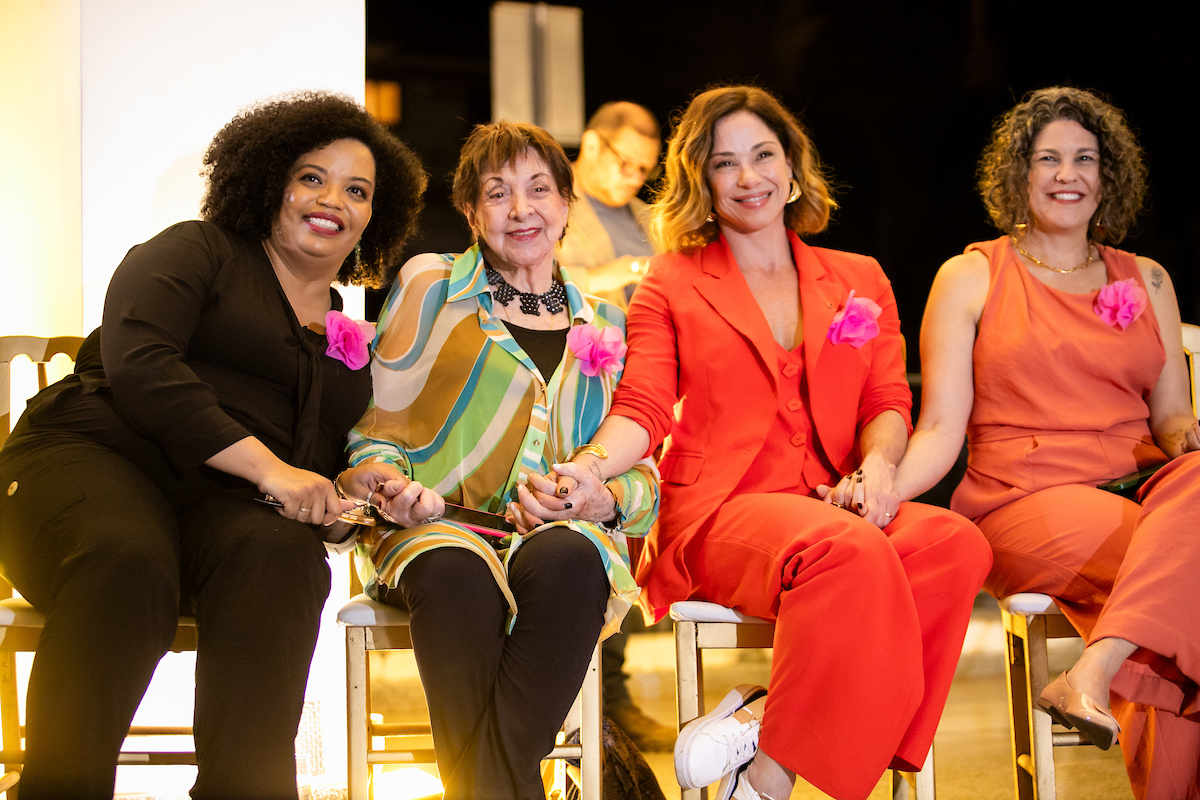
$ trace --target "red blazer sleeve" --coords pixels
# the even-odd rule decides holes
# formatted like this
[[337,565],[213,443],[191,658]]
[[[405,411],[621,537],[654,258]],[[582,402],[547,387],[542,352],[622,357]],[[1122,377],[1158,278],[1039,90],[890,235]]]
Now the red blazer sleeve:
[[870,366],[860,399],[857,417],[858,432],[875,417],[887,410],[895,410],[904,418],[910,436],[912,432],[911,410],[913,397],[907,382],[906,367],[903,355],[904,345],[896,303],[890,283],[877,263],[871,260],[877,277],[874,283],[874,301],[882,308],[878,321],[880,332],[873,343]]
[[627,320],[627,353],[624,371],[609,413],[630,418],[642,426],[650,436],[650,446],[645,456],[652,455],[669,432],[673,421],[672,411],[678,397],[679,363],[676,326],[671,306],[672,282],[678,282],[678,276],[672,274],[672,261],[685,256],[670,254],[652,259],[649,272],[633,294]]

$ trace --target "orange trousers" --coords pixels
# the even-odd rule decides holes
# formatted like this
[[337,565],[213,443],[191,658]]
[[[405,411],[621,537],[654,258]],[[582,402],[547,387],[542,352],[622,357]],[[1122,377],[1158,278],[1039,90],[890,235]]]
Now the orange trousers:
[[945,509],[904,502],[893,521],[882,531],[854,514],[803,495],[772,493],[735,495],[708,523],[699,546],[688,556],[698,599],[721,603],[748,614],[776,621],[769,691],[760,736],[761,750],[823,791],[837,798],[866,798],[888,766],[912,771],[924,764],[949,690],[975,598],[992,561],[987,543],[972,522]]
[[997,597],[1025,590],[1054,596],[1063,612],[1088,643],[1107,637],[1120,637],[1140,646],[1112,680],[1110,701],[1121,728],[1119,740],[1135,797],[1145,800],[1200,799],[1200,705],[1197,694],[1200,671],[1200,453],[1190,453],[1167,464],[1138,492],[1140,504],[1089,486],[1069,485],[1043,490],[999,508],[978,521],[993,548],[994,565],[984,588]]

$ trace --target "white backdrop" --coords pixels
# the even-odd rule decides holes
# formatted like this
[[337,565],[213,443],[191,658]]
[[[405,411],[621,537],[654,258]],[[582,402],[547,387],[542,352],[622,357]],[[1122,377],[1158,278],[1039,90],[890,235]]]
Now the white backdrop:
[[[0,213],[11,235],[0,249],[0,333],[79,334],[99,325],[107,280],[128,249],[175,222],[196,217],[202,192],[201,156],[213,134],[241,108],[261,98],[296,89],[329,89],[363,100],[365,64],[365,12],[363,0],[37,0],[0,0],[0,68],[7,77],[0,85],[0,150],[4,155],[8,191],[0,194]],[[344,556],[333,562],[334,586],[309,684],[309,699],[321,704],[324,781],[345,780],[344,641],[331,616],[348,593],[348,567]],[[146,723],[191,706],[191,658],[168,655],[139,715]],[[139,772],[158,773],[158,768],[121,768],[118,791],[135,791]],[[362,318],[362,291],[344,289],[349,314]],[[288,601],[284,598],[263,598],[263,603]]]

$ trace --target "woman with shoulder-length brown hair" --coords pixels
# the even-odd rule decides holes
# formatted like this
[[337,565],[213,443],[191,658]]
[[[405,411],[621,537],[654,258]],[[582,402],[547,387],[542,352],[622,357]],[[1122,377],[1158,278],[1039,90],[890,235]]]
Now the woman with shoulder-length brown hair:
[[[1200,789],[1200,603],[1195,576],[1200,559],[1200,429],[1191,407],[1177,301],[1169,278],[1158,262],[1116,249],[1143,204],[1146,172],[1140,148],[1121,111],[1091,92],[1069,86],[1035,90],[999,120],[980,164],[980,191],[1000,238],[972,244],[941,267],[931,292],[921,333],[923,400],[920,421],[895,479],[901,497],[913,496],[940,479],[957,457],[965,433],[971,446],[968,470],[952,499],[952,508],[976,521],[994,549],[994,565],[984,587],[998,598],[1022,591],[1050,594],[1088,644],[1079,660],[1042,692],[1038,705],[1106,750],[1118,739],[1137,798],[1196,797]],[[1129,498],[1097,488],[1103,483],[1164,465]]]
[[[660,620],[673,602],[692,599],[716,602],[777,623],[770,687],[737,687],[714,711],[685,726],[675,747],[675,766],[681,786],[700,787],[721,780],[718,798],[786,798],[798,775],[837,798],[865,798],[888,766],[915,771],[924,763],[946,698],[975,595],[991,562],[985,540],[969,521],[949,511],[898,501],[891,476],[907,439],[911,404],[895,302],[888,281],[873,258],[808,246],[799,236],[823,230],[833,204],[812,143],[793,115],[765,90],[734,85],[697,94],[678,121],[667,152],[665,185],[655,206],[656,233],[668,254],[657,257],[631,303],[627,368],[609,416],[592,441],[604,448],[584,453],[555,471],[573,478],[616,474],[663,443],[661,510],[637,569],[646,617]],[[559,498],[538,496],[537,502],[552,508]]]

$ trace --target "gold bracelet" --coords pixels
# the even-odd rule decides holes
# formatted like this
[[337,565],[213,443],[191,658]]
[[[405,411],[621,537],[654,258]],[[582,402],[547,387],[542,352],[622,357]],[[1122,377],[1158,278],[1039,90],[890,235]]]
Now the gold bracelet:
[[584,454],[589,453],[603,460],[609,457],[608,451],[603,445],[595,443],[590,443],[574,448],[571,452],[567,460],[572,461],[578,456]]

